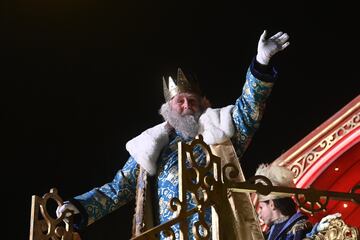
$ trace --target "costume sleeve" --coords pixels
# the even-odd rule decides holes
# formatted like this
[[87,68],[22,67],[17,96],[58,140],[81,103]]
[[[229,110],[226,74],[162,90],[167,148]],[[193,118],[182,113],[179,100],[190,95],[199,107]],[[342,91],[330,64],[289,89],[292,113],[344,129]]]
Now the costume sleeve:
[[274,68],[268,69],[270,68],[259,67],[259,65],[254,58],[248,70],[246,76],[246,81],[243,87],[242,94],[236,101],[232,114],[234,124],[236,131],[233,139],[233,143],[236,149],[239,158],[242,156],[249,144],[255,132],[258,128],[264,111],[266,101],[271,92],[277,73]]
[[301,240],[308,236],[307,235],[307,234],[312,231],[312,223],[304,219],[300,219],[302,220],[297,221],[286,235],[286,240]]
[[111,212],[122,206],[133,199],[134,199],[136,188],[136,181],[139,170],[139,166],[131,156],[122,169],[117,172],[112,182],[106,184],[100,187],[94,189],[81,195],[77,196],[70,200],[80,211],[81,219],[78,224],[75,225],[76,228],[80,229],[92,223]]
[[307,231],[305,230],[300,230],[296,231],[291,239],[292,240],[303,240],[306,236]]
[[306,233],[306,237],[309,238],[310,238],[314,235],[318,233],[317,228],[319,224],[317,221],[313,226],[310,232]]
[[307,235],[308,231],[312,230],[310,229],[299,229],[295,231],[287,234],[285,239],[288,240],[303,240]]

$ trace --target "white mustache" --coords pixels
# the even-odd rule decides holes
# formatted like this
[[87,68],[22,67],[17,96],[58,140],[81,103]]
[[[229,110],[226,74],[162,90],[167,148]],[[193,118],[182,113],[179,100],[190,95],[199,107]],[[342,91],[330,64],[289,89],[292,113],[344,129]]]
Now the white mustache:
[[184,110],[181,114],[181,116],[190,115],[194,115],[194,111],[190,110],[191,109],[188,109]]

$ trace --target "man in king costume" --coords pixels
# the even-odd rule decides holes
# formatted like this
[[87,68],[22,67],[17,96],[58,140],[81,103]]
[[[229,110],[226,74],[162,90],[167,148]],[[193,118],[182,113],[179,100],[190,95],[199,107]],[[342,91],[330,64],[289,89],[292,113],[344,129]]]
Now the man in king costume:
[[[103,185],[71,199],[56,210],[59,217],[67,208],[82,217],[76,226],[81,228],[91,224],[135,198],[136,206],[133,222],[133,237],[137,236],[152,227],[166,222],[174,217],[175,213],[170,210],[169,203],[172,198],[179,198],[178,163],[178,142],[191,142],[198,134],[202,135],[205,143],[211,146],[214,154],[221,157],[222,165],[229,163],[235,164],[241,171],[239,160],[248,146],[255,132],[258,128],[262,117],[266,101],[270,93],[277,75],[276,70],[269,64],[270,58],[289,45],[287,33],[280,32],[267,39],[265,30],[258,41],[257,55],[252,61],[248,69],[241,96],[236,100],[235,104],[220,108],[210,108],[207,100],[202,94],[198,85],[188,79],[180,68],[176,78],[163,79],[165,103],[161,106],[160,113],[164,117],[164,122],[146,130],[136,137],[127,142],[126,148],[130,156],[122,169],[118,171],[112,182]],[[239,239],[248,240],[263,239],[249,195],[239,193],[229,197],[230,212],[226,214],[227,229],[221,239]],[[194,214],[187,219],[189,232],[189,239],[196,239],[192,229],[194,223],[198,221],[198,215]],[[205,152],[199,147],[195,151],[197,165],[205,164]],[[211,209],[205,209],[205,220],[207,225],[212,226]],[[195,206],[194,198],[188,193],[186,202],[191,208]],[[177,240],[179,237],[179,224],[171,226]],[[165,235],[161,233],[158,239],[167,239]],[[242,175],[238,180],[244,180]]]

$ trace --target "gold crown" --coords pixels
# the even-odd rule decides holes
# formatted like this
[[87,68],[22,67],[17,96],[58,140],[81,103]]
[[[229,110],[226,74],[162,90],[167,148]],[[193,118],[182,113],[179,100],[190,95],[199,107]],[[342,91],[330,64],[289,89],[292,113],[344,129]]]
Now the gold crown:
[[173,98],[176,95],[180,93],[186,92],[193,93],[200,95],[201,95],[201,92],[198,84],[197,83],[188,81],[188,80],[183,72],[179,67],[177,73],[177,78],[174,80],[170,75],[168,79],[168,84],[167,84],[165,79],[163,76],[163,88],[165,100],[167,102]]

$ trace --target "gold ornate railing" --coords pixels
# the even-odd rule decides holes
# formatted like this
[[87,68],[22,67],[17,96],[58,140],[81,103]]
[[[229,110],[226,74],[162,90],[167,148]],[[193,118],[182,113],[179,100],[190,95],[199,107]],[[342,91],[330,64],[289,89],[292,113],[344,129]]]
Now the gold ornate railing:
[[[295,197],[299,204],[300,208],[307,212],[314,213],[325,209],[330,198],[338,200],[352,201],[360,205],[360,194],[356,192],[360,189],[360,185],[355,185],[350,193],[325,191],[313,189],[304,189],[273,186],[270,180],[263,176],[255,176],[247,181],[239,182],[234,180],[240,174],[240,170],[235,166],[231,164],[227,164],[221,168],[220,158],[212,154],[210,148],[204,141],[200,134],[194,141],[189,144],[180,142],[178,146],[179,154],[179,198],[173,198],[170,202],[170,208],[177,213],[174,218],[167,222],[146,231],[140,235],[133,238],[132,240],[152,239],[156,239],[156,235],[162,232],[171,239],[174,239],[175,234],[171,228],[172,225],[180,223],[180,239],[188,239],[188,226],[185,218],[193,214],[199,214],[199,221],[194,224],[193,231],[194,235],[199,239],[210,239],[209,228],[204,220],[204,209],[208,207],[212,207],[213,221],[213,228],[217,227],[218,236],[212,236],[212,239],[221,239],[222,228],[221,219],[218,218],[223,203],[231,192],[255,192],[263,195],[274,194],[287,194]],[[193,154],[193,150],[196,145],[200,145],[206,154],[206,162],[205,166],[198,166],[195,162]],[[188,210],[185,196],[187,191],[194,195],[197,202],[197,207]],[[204,235],[200,235],[198,231],[200,225],[206,230]],[[190,168],[186,168],[185,163],[187,159],[190,164]],[[199,193],[203,193],[203,197],[199,197]]]
[[[181,142],[178,143],[178,147],[179,159],[178,164],[179,168],[179,198],[173,198],[170,202],[170,209],[176,213],[176,217],[165,223],[155,227],[132,239],[140,240],[141,239],[157,239],[156,234],[162,232],[171,239],[175,239],[175,234],[171,226],[179,222],[180,230],[180,239],[187,239],[188,231],[188,224],[186,218],[196,213],[199,215],[199,221],[195,223],[193,230],[195,236],[199,239],[209,239],[210,233],[210,226],[207,225],[205,221],[205,209],[209,207],[214,208],[212,213],[216,214],[218,205],[220,207],[220,201],[225,193],[221,179],[221,171],[220,158],[212,154],[210,147],[203,142],[202,136],[200,136],[189,144]],[[193,155],[193,149],[196,145],[200,145],[206,154],[206,162],[205,166],[198,166]],[[190,209],[188,209],[186,198],[186,192],[191,192],[195,197],[197,207]],[[188,159],[191,168],[186,168],[186,159]],[[204,230],[202,236],[200,233],[200,227]],[[209,171],[214,174],[209,175]]]
[[75,240],[80,239],[79,235],[73,230],[73,222],[71,217],[65,219],[65,214],[70,211],[66,210],[59,218],[51,216],[49,212],[48,207],[50,201],[55,201],[58,206],[62,206],[63,201],[59,195],[57,189],[52,188],[49,193],[46,193],[42,198],[35,195],[32,196],[31,214],[30,223],[30,240]]
[[[246,181],[236,181],[238,175],[241,174],[241,170],[232,164],[227,164],[221,167],[221,159],[213,154],[209,146],[203,141],[203,137],[200,135],[189,144],[179,142],[178,146],[179,162],[179,198],[173,198],[170,202],[170,209],[175,213],[175,217],[167,222],[150,229],[135,237],[131,240],[153,239],[157,239],[158,234],[161,232],[170,239],[175,239],[175,234],[171,226],[179,223],[180,229],[180,240],[188,239],[188,233],[189,227],[186,218],[194,214],[198,214],[199,220],[192,225],[192,230],[196,239],[218,239],[222,239],[224,220],[219,217],[221,212],[224,210],[223,206],[228,197],[234,192],[241,192],[245,193],[254,192],[264,195],[273,194],[287,194],[290,196],[294,196],[303,210],[313,213],[326,209],[327,203],[330,198],[338,200],[351,201],[360,204],[360,194],[356,192],[360,191],[360,185],[355,185],[350,193],[324,191],[311,188],[309,189],[304,189],[273,186],[270,180],[263,176],[255,176]],[[45,194],[42,198],[35,196],[32,197],[32,201],[30,235],[30,240],[69,240],[80,239],[78,235],[73,231],[72,224],[72,219],[65,220],[66,211],[58,218],[50,216],[47,209],[47,204],[50,199],[54,200],[59,206],[64,203],[57,193],[57,189],[51,189],[49,193]],[[206,155],[206,163],[203,167],[196,164],[193,148],[198,145],[203,149]],[[205,221],[205,208],[211,208],[212,212],[212,230],[210,235],[210,228]],[[189,209],[187,204],[186,197],[188,191],[195,197],[196,207]],[[190,167],[185,166],[187,160]],[[320,239],[333,239],[331,238],[317,238]]]

